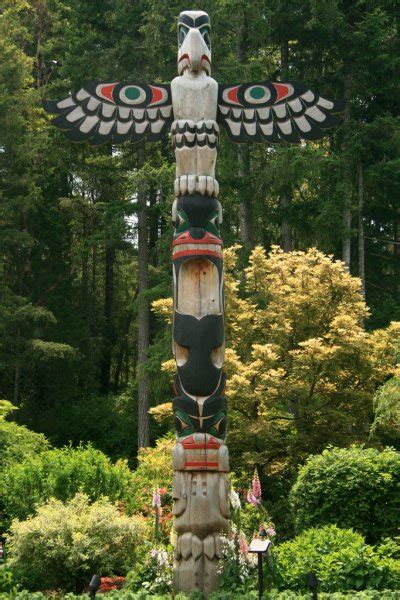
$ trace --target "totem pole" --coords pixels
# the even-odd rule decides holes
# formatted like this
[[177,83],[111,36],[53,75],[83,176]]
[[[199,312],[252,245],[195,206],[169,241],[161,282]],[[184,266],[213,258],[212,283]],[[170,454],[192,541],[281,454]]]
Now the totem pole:
[[73,141],[88,141],[93,144],[160,140],[170,128],[176,157],[175,200],[172,207],[172,216],[175,229],[172,246],[174,305],[173,328],[173,350],[177,367],[173,405],[177,439],[173,454],[173,491],[175,526],[178,538],[175,551],[174,590],[186,592],[198,589],[206,595],[215,589],[220,548],[220,533],[228,530],[229,506],[229,456],[226,444],[226,418],[225,377],[222,371],[224,355],[224,307],[222,242],[219,229],[222,221],[222,211],[215,171],[220,125],[224,126],[230,139],[235,142],[255,141],[273,143],[321,139],[327,130],[338,123],[338,115],[343,109],[343,103],[326,100],[303,85],[293,82],[219,85],[211,76],[210,18],[203,11],[183,11],[178,18],[178,76],[169,84],[150,85],[127,82],[92,82],[61,101],[44,101],[46,111],[59,115],[53,121]]

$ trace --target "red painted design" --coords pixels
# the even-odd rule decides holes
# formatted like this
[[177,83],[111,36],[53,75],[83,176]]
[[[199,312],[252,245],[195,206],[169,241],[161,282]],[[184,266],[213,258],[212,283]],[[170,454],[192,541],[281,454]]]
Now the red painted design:
[[237,94],[239,87],[240,86],[236,86],[236,87],[230,89],[227,93],[227,97],[234,103],[239,103],[238,96],[237,98]]
[[187,250],[178,252],[174,252],[173,256],[173,260],[186,256],[190,256],[192,257],[196,256],[205,255],[214,256],[219,258],[223,258],[223,256],[222,252],[212,251],[213,250],[199,249],[197,250],[195,249],[191,250]]
[[211,436],[209,436],[209,442],[207,443],[217,445],[217,447],[219,447],[221,446],[221,442],[218,441],[215,437]]
[[195,443],[194,438],[192,435],[183,440],[182,445],[184,445],[185,448],[187,443],[192,444],[194,444]]
[[112,83],[114,84],[109,84],[103,85],[100,89],[102,95],[115,104],[112,94],[113,91],[117,84],[118,83]]
[[189,55],[186,53],[184,54],[179,58],[178,63],[179,63],[185,59],[187,59],[189,62]]
[[161,101],[163,98],[163,90],[157,87],[151,86],[150,87],[152,91],[152,98],[150,102],[150,104]]
[[223,243],[221,239],[207,231],[204,237],[200,239],[196,239],[192,238],[189,232],[186,232],[181,234],[173,241],[172,246],[174,247],[181,244],[212,244],[219,245],[222,247]]
[[274,86],[277,92],[277,100],[280,100],[285,97],[289,94],[289,89],[287,85],[277,83],[273,83]]
[[195,442],[192,435],[181,442],[184,448],[188,450],[217,449],[222,445],[216,438],[211,437],[208,442],[200,443],[202,442]]
[[211,64],[211,62],[208,56],[203,54],[201,58],[201,61],[205,60],[206,61],[210,64]]

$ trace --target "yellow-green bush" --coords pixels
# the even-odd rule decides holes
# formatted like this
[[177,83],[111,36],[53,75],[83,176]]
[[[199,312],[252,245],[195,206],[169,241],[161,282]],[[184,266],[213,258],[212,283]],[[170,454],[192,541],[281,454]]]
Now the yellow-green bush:
[[124,575],[134,566],[139,544],[147,537],[147,527],[143,518],[138,516],[130,517],[121,515],[116,507],[105,499],[100,499],[90,504],[88,496],[79,493],[71,500],[65,503],[52,498],[47,504],[38,508],[36,515],[24,521],[14,520],[10,529],[8,548],[9,554],[8,565],[14,573],[18,582],[27,590],[40,590],[60,588],[67,590],[81,591],[94,572],[103,575]]

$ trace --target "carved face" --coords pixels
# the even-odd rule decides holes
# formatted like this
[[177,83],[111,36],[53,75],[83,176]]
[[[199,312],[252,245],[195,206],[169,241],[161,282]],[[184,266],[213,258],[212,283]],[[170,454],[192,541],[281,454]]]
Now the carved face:
[[194,73],[200,73],[203,69],[209,76],[211,72],[211,52],[210,29],[210,20],[208,14],[202,11],[184,11],[179,15],[178,22],[178,72],[180,76],[187,69]]

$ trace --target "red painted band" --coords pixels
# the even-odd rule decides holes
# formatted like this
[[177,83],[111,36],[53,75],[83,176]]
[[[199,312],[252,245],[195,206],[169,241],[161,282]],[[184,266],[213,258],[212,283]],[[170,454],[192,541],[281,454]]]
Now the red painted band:
[[185,450],[194,450],[213,449],[219,449],[220,445],[210,444],[183,444],[185,443],[181,444],[184,446]]
[[178,63],[185,59],[189,60],[189,56],[188,54],[184,54],[179,58]]
[[198,249],[199,250],[193,249],[195,250],[187,250],[173,253],[173,260],[186,256],[196,257],[197,256],[204,255],[208,255],[217,257],[222,259],[223,257],[222,253],[216,252],[217,251]]
[[211,244],[220,245],[222,248],[223,243],[221,239],[216,236],[212,234],[207,232],[203,238],[195,239],[187,232],[181,234],[173,241],[172,245],[173,247],[180,244],[185,244],[189,243],[194,244]]

